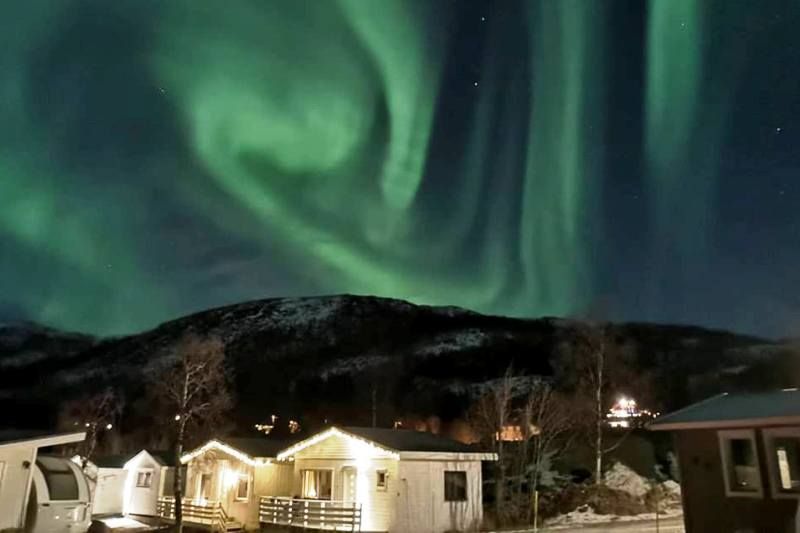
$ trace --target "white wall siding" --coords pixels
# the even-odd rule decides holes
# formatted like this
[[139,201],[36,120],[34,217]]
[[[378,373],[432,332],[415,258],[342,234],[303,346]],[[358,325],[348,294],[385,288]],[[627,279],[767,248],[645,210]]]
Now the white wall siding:
[[[401,486],[397,504],[397,521],[392,533],[443,533],[447,531],[473,531],[478,529],[482,520],[482,504],[481,465],[480,461],[436,461],[402,460],[399,466],[399,481]],[[465,471],[467,475],[467,500],[463,502],[446,502],[444,495],[444,471]]]
[[92,511],[94,515],[111,514],[118,514],[123,512],[123,497],[127,476],[127,471],[122,468],[98,468],[93,500]]
[[[29,490],[30,482],[37,449],[31,446],[12,446],[0,448],[0,529],[20,527],[25,513],[25,507]],[[25,468],[22,463],[29,461],[29,467]]]
[[267,496],[278,496],[287,497],[292,494],[293,476],[293,471],[294,465],[290,462],[273,462],[265,465],[259,465],[254,468],[254,476],[251,494],[251,504],[249,508],[246,524],[248,528],[254,528],[258,526],[258,515],[260,498]]

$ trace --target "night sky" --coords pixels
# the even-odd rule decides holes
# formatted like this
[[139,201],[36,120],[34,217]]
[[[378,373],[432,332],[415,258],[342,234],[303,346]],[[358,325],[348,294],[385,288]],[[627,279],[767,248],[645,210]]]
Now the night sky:
[[567,315],[699,324],[773,336],[800,334],[800,3],[796,0],[491,0],[363,0],[109,1],[25,0],[0,5],[0,320],[26,319],[58,327],[103,334],[131,333],[192,311],[254,298],[341,293],[374,294],[514,316]]

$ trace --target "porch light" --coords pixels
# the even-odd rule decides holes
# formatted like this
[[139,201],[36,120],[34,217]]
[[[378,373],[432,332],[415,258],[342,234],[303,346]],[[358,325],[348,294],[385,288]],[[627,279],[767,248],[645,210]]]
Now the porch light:
[[239,473],[232,470],[226,468],[223,473],[224,487],[226,491],[229,490],[238,484],[239,477]]

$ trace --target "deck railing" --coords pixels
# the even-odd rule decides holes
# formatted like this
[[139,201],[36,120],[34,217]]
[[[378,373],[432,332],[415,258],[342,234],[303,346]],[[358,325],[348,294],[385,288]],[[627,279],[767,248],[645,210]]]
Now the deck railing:
[[[226,531],[228,525],[231,521],[221,503],[217,501],[205,500],[200,501],[186,498],[182,500],[182,513],[185,521],[189,523],[206,526],[213,531]],[[175,499],[172,497],[163,497],[158,499],[157,506],[157,513],[159,517],[169,520],[175,520]]]
[[271,524],[309,529],[337,531],[360,531],[361,525],[361,505],[356,503],[343,501],[302,499],[286,497],[268,497],[260,497],[259,508],[259,519],[262,524]]

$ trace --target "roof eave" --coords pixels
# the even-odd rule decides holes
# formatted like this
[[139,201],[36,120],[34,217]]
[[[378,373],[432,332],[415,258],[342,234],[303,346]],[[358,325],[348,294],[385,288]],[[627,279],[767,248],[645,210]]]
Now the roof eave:
[[365,438],[342,429],[336,426],[332,426],[288,447],[277,454],[275,458],[279,461],[283,461],[294,457],[297,453],[326,439],[336,435],[366,443],[394,458],[399,458],[399,451],[369,439]]
[[700,429],[725,429],[729,428],[733,429],[740,428],[779,426],[791,426],[795,425],[800,426],[800,416],[784,416],[780,417],[767,417],[742,419],[681,422],[673,422],[653,423],[648,425],[648,429],[654,431],[670,431]]
[[24,445],[34,446],[38,448],[60,445],[83,441],[86,437],[86,432],[76,432],[72,433],[63,433],[22,439],[0,443],[0,448],[8,447],[12,447]]
[[413,451],[401,451],[399,454],[399,459],[413,460],[444,461],[452,460],[461,461],[497,461],[499,456],[495,453],[479,452],[435,452]]

